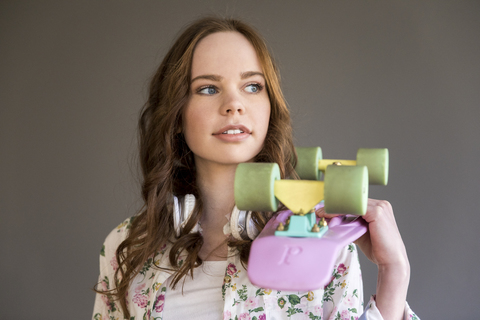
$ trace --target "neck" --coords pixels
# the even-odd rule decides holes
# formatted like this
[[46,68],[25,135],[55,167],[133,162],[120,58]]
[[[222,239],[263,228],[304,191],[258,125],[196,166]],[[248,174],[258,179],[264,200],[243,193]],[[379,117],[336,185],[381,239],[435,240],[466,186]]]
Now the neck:
[[215,229],[223,227],[227,221],[225,216],[229,216],[232,211],[235,204],[234,190],[235,172],[237,165],[233,164],[226,165],[209,162],[205,163],[200,161],[196,162],[197,176],[197,185],[200,191],[203,203],[202,224],[208,224],[215,227]]
[[222,165],[209,162],[206,164],[196,160],[197,182],[203,204],[203,209],[202,216],[200,221],[203,232],[203,237],[204,243],[199,253],[201,260],[225,260],[227,255],[226,237],[223,232],[223,227],[227,222],[234,206],[234,181],[236,165]]
[[228,165],[214,164],[210,163],[206,164],[198,163],[196,168],[197,170],[197,185],[200,191],[203,203],[202,223],[215,224],[221,224],[221,228],[226,222],[225,215],[230,215],[234,206],[234,181],[236,166],[238,165]]

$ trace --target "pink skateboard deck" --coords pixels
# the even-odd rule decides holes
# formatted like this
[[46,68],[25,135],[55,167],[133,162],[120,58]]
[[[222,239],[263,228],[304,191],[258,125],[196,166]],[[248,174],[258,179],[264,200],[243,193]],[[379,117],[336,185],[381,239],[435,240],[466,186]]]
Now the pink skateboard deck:
[[248,275],[250,280],[254,285],[268,289],[294,291],[309,291],[324,287],[331,282],[335,261],[340,250],[357,239],[367,231],[367,225],[361,217],[351,220],[357,216],[339,216],[331,219],[328,225],[328,230],[322,238],[303,238],[275,236],[275,231],[280,222],[284,223],[293,212],[289,211],[281,211],[277,216],[271,219],[260,234],[252,244],[248,266]]

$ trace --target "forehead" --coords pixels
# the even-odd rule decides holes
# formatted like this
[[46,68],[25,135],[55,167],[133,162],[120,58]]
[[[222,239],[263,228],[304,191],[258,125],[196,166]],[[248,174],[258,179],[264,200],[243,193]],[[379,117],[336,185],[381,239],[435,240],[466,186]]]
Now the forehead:
[[253,71],[262,72],[261,65],[255,50],[253,46],[245,36],[237,32],[219,32],[207,36],[198,43],[193,54],[192,67],[192,78],[205,74],[217,74],[222,76],[226,76],[235,74],[239,74],[246,71]]

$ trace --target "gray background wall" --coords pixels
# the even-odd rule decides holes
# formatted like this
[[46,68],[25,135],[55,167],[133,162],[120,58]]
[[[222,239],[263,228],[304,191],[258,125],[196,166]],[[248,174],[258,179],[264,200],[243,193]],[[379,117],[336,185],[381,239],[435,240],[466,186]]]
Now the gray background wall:
[[[388,147],[391,155],[391,171],[389,187],[371,187],[371,197],[391,200],[409,254],[412,270],[408,301],[422,319],[475,319],[480,295],[478,221],[480,170],[478,166],[480,129],[478,125],[480,92],[480,3],[476,1],[190,1],[123,2],[105,1],[4,1],[0,5],[0,291],[0,319],[86,319],[91,316],[94,295],[91,289],[97,280],[99,248],[108,232],[140,207],[136,162],[136,122],[139,110],[145,99],[147,82],[181,27],[204,14],[220,14],[242,18],[256,26],[267,39],[281,68],[285,93],[292,110],[297,145],[321,145],[325,157],[354,158],[357,147]],[[376,267],[362,257],[366,296],[375,292]]]

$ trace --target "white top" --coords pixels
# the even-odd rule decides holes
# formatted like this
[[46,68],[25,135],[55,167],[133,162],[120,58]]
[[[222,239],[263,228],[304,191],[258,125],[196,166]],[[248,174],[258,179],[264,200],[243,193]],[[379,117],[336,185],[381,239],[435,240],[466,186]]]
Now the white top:
[[[188,319],[192,318],[202,320],[220,319],[223,313],[224,305],[221,288],[223,283],[227,266],[227,261],[204,261],[200,267],[194,269],[193,274],[193,279],[189,276],[184,277],[185,283],[181,279],[174,290],[170,289],[170,285],[172,277],[168,278],[166,285],[169,289],[166,292],[163,316],[163,320],[178,319]],[[183,295],[182,292],[182,282],[183,284]],[[155,314],[151,314],[155,318]]]

